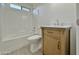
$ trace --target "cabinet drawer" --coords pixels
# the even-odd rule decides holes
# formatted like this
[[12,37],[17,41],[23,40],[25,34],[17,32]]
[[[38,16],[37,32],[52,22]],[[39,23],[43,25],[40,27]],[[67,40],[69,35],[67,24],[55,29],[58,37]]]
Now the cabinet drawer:
[[60,32],[56,30],[52,31],[54,30],[44,30],[44,37],[50,37],[48,38],[59,40],[60,38]]
[[56,30],[44,30],[44,34],[51,36],[59,36],[60,32]]

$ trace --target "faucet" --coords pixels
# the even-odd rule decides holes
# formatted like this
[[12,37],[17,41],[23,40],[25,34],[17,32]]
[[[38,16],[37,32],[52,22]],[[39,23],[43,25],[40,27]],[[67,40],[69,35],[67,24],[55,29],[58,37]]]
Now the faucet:
[[57,25],[59,25],[59,20],[57,18],[56,23],[57,21]]

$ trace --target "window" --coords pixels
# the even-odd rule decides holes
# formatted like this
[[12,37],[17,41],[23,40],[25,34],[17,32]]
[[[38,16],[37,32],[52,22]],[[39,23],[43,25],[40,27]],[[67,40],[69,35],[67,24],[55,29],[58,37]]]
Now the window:
[[21,6],[19,6],[14,4],[10,4],[10,7],[18,10],[21,10]]
[[10,4],[10,7],[18,10],[30,12],[30,9],[22,6],[19,6],[15,4]]
[[30,11],[29,8],[22,7],[22,10],[25,11],[29,12]]
[[39,10],[38,9],[34,9],[33,12],[34,15],[38,15],[39,14]]

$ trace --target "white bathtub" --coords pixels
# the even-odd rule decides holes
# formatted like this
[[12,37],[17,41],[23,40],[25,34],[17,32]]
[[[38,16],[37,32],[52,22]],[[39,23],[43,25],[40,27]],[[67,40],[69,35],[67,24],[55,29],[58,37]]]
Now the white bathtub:
[[0,42],[0,54],[6,54],[16,50],[22,48],[24,46],[28,46],[29,44],[29,40],[28,42],[27,37],[32,35],[33,34],[29,35],[26,35],[18,37],[12,38],[6,39],[8,40],[2,40],[4,41]]

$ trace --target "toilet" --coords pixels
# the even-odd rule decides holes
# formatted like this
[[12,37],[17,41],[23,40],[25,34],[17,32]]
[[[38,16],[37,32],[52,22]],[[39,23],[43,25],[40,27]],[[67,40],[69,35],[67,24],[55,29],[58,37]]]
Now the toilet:
[[39,35],[34,35],[27,38],[27,39],[30,43],[30,51],[33,53],[37,52],[40,48],[41,50],[41,44],[42,46],[41,40],[41,36]]

